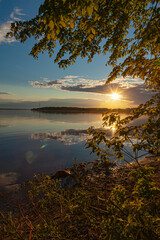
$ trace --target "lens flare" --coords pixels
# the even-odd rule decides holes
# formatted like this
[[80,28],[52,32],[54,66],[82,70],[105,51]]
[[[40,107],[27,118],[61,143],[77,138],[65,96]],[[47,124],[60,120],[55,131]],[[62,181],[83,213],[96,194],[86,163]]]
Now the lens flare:
[[28,163],[31,164],[35,161],[37,157],[32,151],[29,151],[25,153],[25,158]]
[[48,144],[45,144],[41,146],[41,149],[45,148],[47,145]]

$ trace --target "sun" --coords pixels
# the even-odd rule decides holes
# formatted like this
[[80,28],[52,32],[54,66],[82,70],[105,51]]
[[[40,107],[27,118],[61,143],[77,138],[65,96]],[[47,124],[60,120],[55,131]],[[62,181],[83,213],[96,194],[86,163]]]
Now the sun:
[[121,96],[121,95],[115,92],[116,93],[112,93],[111,95],[111,98],[114,100],[119,100]]

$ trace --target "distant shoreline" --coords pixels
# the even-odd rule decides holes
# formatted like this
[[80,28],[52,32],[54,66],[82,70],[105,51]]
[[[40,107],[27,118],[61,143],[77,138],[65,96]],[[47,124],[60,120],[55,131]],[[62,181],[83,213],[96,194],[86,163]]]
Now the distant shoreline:
[[129,114],[131,111],[135,109],[136,108],[124,108],[126,109],[119,108],[115,109],[103,108],[91,108],[73,107],[42,107],[40,108],[31,108],[33,109],[25,108],[0,108],[0,110],[17,110],[15,111],[27,110],[39,112],[50,113],[70,113],[68,114],[75,113],[99,113],[97,114],[109,113],[113,112]]
[[29,109],[25,108],[0,108],[0,110],[32,110],[28,108]]
[[125,113],[129,113],[135,108],[130,108],[122,109],[118,108],[118,109],[99,108],[88,108],[72,107],[43,107],[41,108],[36,108],[30,109],[33,111],[49,113],[101,113],[112,112]]

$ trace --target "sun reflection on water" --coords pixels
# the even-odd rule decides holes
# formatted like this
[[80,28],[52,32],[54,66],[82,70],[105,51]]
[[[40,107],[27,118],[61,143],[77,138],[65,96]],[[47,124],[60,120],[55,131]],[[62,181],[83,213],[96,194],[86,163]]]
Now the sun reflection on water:
[[116,130],[116,124],[114,122],[111,127],[110,127],[113,132]]

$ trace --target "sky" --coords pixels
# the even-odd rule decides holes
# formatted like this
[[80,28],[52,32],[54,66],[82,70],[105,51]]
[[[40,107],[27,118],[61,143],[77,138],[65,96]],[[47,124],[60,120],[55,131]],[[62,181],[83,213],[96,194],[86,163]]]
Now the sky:
[[[75,64],[69,67],[65,70],[59,69],[58,64],[54,64],[54,57],[50,59],[47,53],[39,56],[38,60],[33,59],[29,54],[35,42],[33,38],[28,40],[23,44],[17,41],[13,38],[5,38],[6,33],[10,30],[10,24],[17,20],[29,20],[37,14],[39,6],[44,2],[41,0],[29,0],[25,1],[21,0],[0,0],[0,108],[28,108],[50,106],[64,106],[87,107],[123,108],[134,107],[144,102],[149,99],[151,95],[146,89],[140,79],[136,78],[127,77],[124,79],[120,76],[109,85],[105,85],[105,83],[109,74],[112,69],[105,66],[108,56],[106,55],[96,55],[91,63],[87,64],[87,59],[82,59],[78,58]],[[120,95],[120,99],[116,99],[111,95],[116,92]]]

